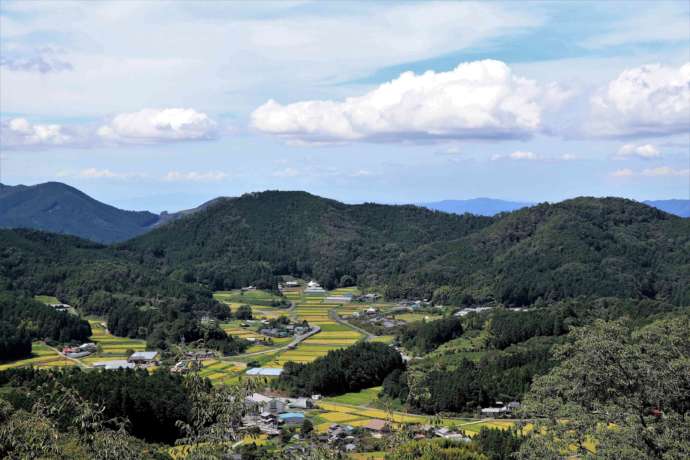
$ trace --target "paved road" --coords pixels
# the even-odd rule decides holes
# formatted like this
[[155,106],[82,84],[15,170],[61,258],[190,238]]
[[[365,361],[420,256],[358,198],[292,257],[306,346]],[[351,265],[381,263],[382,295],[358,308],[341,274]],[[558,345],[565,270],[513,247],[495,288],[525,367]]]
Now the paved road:
[[363,329],[356,326],[341,318],[337,313],[335,309],[329,310],[330,317],[338,323],[350,328],[365,335],[365,340],[368,341],[376,337],[377,336]]
[[288,349],[292,346],[296,346],[297,345],[308,338],[320,332],[321,330],[319,326],[314,326],[311,331],[305,334],[296,337],[293,341],[288,344],[283,346],[255,352],[232,356],[228,358],[235,359],[245,357],[255,356],[269,353],[273,353],[279,351]]

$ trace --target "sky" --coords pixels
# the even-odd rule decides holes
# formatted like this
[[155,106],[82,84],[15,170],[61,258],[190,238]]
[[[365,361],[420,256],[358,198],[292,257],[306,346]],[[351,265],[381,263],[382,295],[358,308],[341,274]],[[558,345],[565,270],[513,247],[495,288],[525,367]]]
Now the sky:
[[618,196],[636,199],[690,198],[690,2],[624,2],[336,2],[124,1],[78,2],[0,1],[0,182],[12,185],[58,181],[70,184],[100,200],[126,209],[168,211],[190,208],[212,198],[263,190],[302,190],[347,202],[409,203],[487,197],[529,202],[558,201],[577,196]]

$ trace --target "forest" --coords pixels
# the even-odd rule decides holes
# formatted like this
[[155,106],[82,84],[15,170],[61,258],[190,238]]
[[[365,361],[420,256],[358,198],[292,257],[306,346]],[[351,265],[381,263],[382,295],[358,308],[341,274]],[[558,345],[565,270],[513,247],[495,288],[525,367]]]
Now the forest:
[[31,341],[38,339],[64,343],[86,341],[91,334],[91,329],[88,322],[66,312],[58,312],[51,307],[27,297],[18,296],[8,292],[0,292],[0,361],[19,359],[31,356]]
[[314,394],[337,395],[381,385],[386,377],[392,372],[404,368],[402,358],[396,350],[384,344],[361,342],[348,348],[329,351],[327,355],[316,359],[313,363],[304,364],[289,362],[285,364],[282,375],[271,384],[276,388],[297,396],[310,396]]

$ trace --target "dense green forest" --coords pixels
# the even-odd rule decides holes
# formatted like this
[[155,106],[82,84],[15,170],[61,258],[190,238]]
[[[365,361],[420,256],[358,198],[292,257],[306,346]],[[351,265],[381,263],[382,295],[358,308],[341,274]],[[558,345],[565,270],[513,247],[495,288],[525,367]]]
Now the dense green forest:
[[327,355],[316,359],[313,363],[304,364],[289,362],[284,366],[283,372],[279,378],[273,382],[274,387],[288,392],[294,395],[309,396],[313,394],[336,395],[368,388],[382,384],[387,375],[404,367],[401,355],[394,349],[384,344],[362,342],[345,349],[329,351]]
[[48,306],[27,297],[21,297],[5,292],[0,292],[0,361],[10,360],[28,357],[31,353],[31,341],[35,339],[45,339],[51,341],[62,342],[85,341],[91,334],[91,329],[88,322],[66,312],[59,312]]

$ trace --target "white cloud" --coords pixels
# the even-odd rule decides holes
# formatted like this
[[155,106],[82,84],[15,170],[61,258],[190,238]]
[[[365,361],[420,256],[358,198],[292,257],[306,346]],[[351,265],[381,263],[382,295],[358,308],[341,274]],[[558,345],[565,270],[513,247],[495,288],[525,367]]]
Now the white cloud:
[[294,168],[290,167],[281,170],[275,171],[272,174],[273,177],[296,177],[300,175],[301,175],[300,171]]
[[76,172],[70,171],[61,171],[57,173],[57,177],[64,178],[68,177],[70,178],[93,179],[118,179],[122,180],[127,179],[138,179],[146,177],[148,176],[144,173],[132,172],[114,172],[109,169],[87,168]]
[[181,182],[211,182],[220,181],[228,177],[227,173],[220,171],[215,171],[199,172],[193,171],[189,172],[169,171],[162,179],[166,181]]
[[117,114],[107,125],[101,126],[96,132],[103,140],[121,143],[152,143],[172,141],[199,140],[207,140],[215,137],[217,124],[206,114],[193,109],[171,108],[164,109],[144,109],[137,112]]
[[690,177],[690,169],[677,169],[667,166],[660,166],[660,167],[645,169],[641,171],[634,171],[628,168],[618,170],[611,173],[611,176],[616,177],[631,177],[635,176],[654,177]]
[[298,140],[310,142],[369,141],[403,141],[413,139],[503,139],[526,138],[540,130],[542,123],[542,112],[566,99],[565,92],[558,92],[551,87],[541,87],[534,81],[516,76],[505,63],[493,59],[460,64],[452,71],[438,73],[431,71],[418,75],[408,72],[362,96],[350,97],[341,102],[329,100],[312,100],[283,105],[271,99],[252,113],[252,126],[261,131],[279,136],[287,140]]
[[646,176],[690,176],[690,169],[676,169],[666,166],[662,166],[657,168],[645,169],[641,172],[641,175]]
[[577,156],[573,154],[562,154],[559,159],[563,161],[573,161],[578,159],[578,156]]
[[678,68],[668,67],[658,64],[648,65],[626,70],[596,95],[592,97],[591,104],[593,121],[589,129],[594,135],[609,136],[653,136],[670,135],[690,131],[690,62]]
[[538,155],[532,152],[524,151],[515,151],[509,154],[496,154],[491,157],[493,161],[507,159],[512,160],[527,160],[532,161],[541,159]]
[[615,156],[616,158],[621,159],[633,157],[644,159],[652,159],[661,157],[661,153],[657,147],[651,144],[625,144],[620,148]]
[[76,142],[75,136],[67,132],[65,128],[58,124],[33,124],[24,118],[14,118],[0,124],[0,143],[3,148],[11,149],[32,147],[39,148],[54,146],[64,146]]
[[626,169],[620,169],[615,171],[611,173],[611,176],[616,177],[630,177],[634,175],[635,175],[634,171],[628,168],[624,168]]

